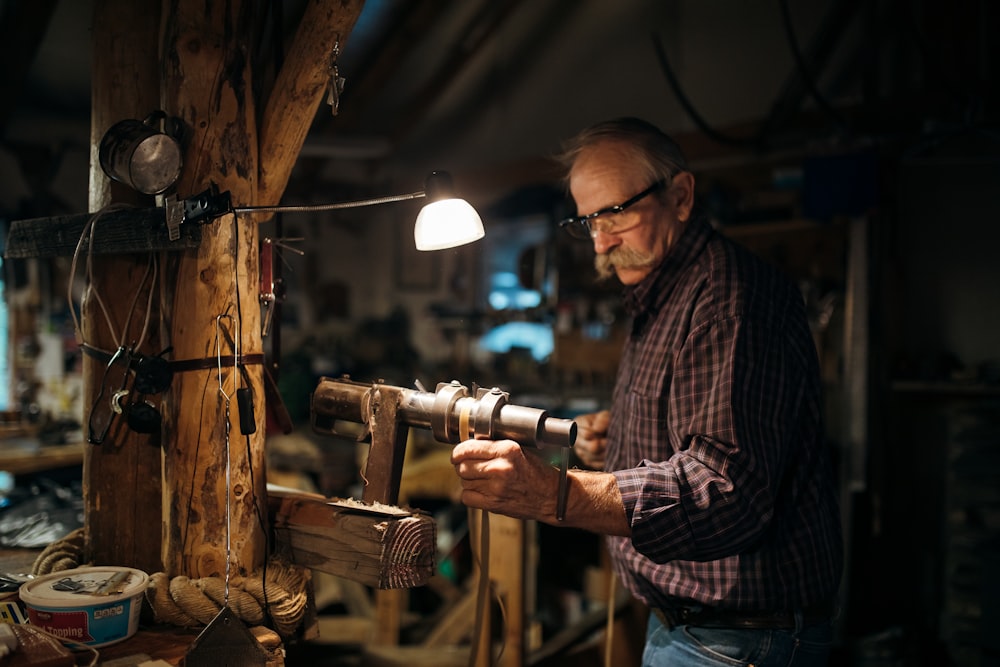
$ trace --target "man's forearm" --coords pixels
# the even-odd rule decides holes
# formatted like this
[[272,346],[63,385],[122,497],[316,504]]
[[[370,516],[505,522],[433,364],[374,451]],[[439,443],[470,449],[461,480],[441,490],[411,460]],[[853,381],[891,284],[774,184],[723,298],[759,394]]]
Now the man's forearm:
[[546,522],[558,525],[584,529],[602,534],[628,537],[631,532],[616,478],[611,473],[571,470],[568,474],[568,487],[567,506],[564,520],[558,523],[553,519]]

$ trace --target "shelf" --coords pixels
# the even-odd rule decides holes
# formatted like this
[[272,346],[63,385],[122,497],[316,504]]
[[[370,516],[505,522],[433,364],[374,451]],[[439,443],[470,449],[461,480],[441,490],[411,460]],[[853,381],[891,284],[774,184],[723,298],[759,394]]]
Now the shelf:
[[10,440],[6,441],[0,440],[0,469],[15,475],[29,474],[51,470],[64,467],[82,465],[84,454],[84,445],[80,443],[61,445],[39,446],[37,441]]
[[891,383],[891,389],[895,392],[903,394],[937,395],[961,397],[1000,397],[1000,385],[991,385],[979,383],[968,383],[945,381],[930,381],[898,380]]

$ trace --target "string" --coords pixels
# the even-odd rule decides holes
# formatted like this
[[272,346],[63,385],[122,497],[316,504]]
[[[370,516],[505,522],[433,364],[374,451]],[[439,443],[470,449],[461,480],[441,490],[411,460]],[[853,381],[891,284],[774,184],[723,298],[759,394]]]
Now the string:
[[[480,649],[480,644],[486,619],[486,609],[489,603],[489,550],[490,546],[489,533],[489,513],[485,510],[479,510],[480,522],[480,532],[479,577],[476,601],[476,610],[469,659],[469,667],[475,667]],[[488,652],[492,655],[492,649]],[[492,658],[488,662],[492,663]]]
[[[93,231],[97,221],[107,214],[122,207],[118,206],[108,206],[99,210],[87,220],[79,238],[72,257],[67,290],[67,301],[77,335],[82,339],[82,329],[73,304],[72,297],[73,282],[76,274],[77,261],[85,240],[89,240],[92,248]],[[108,327],[117,347],[121,347],[108,313],[98,292],[91,284],[94,295],[106,319]],[[88,266],[87,276],[89,281],[91,277],[90,266]],[[88,263],[90,254],[88,251]]]

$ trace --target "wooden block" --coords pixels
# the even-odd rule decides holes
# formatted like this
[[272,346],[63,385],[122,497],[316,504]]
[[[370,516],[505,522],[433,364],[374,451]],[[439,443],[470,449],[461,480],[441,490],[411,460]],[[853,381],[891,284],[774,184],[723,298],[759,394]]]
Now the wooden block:
[[424,585],[434,573],[436,557],[436,525],[432,517],[394,506],[364,504],[358,501],[326,498],[316,495],[269,487],[269,504],[277,543],[298,565],[336,575],[380,589],[400,589]]

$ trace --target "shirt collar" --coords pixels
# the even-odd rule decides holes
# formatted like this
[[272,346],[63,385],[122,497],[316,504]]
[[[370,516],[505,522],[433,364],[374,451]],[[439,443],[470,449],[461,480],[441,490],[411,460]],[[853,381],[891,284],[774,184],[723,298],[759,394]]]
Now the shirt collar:
[[623,296],[624,308],[631,317],[636,317],[657,311],[667,299],[679,277],[701,252],[714,231],[704,217],[694,217],[684,226],[680,235],[656,268],[638,284],[626,287]]

